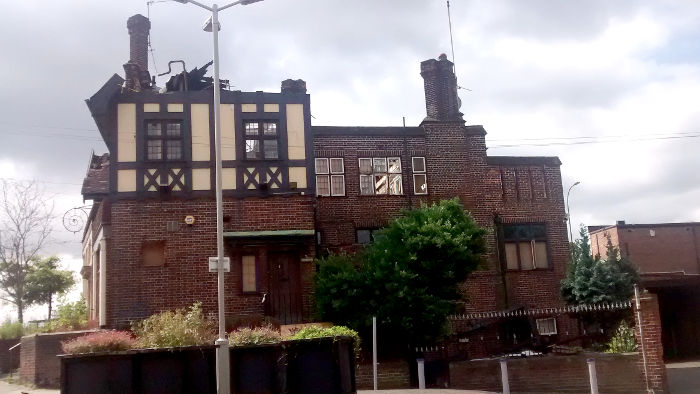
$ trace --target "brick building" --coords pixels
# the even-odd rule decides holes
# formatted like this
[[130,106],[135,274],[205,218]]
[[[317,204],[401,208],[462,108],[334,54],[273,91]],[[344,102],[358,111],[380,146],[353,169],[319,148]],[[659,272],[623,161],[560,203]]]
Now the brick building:
[[606,259],[608,238],[619,249],[621,256],[627,258],[638,268],[643,286],[658,296],[661,316],[663,340],[666,357],[679,357],[696,356],[700,354],[700,317],[698,313],[700,305],[700,223],[695,222],[683,223],[629,224],[624,221],[618,221],[615,225],[603,226],[589,226],[592,253]]
[[[226,275],[226,318],[240,320],[268,317],[286,323],[313,320],[313,291],[314,257],[327,250],[354,250],[371,241],[373,231],[383,226],[402,209],[457,196],[481,225],[488,229],[489,253],[482,268],[471,275],[464,287],[470,301],[464,310],[481,311],[560,305],[559,286],[569,257],[559,159],[555,157],[508,157],[487,155],[484,127],[464,124],[452,63],[444,55],[420,63],[420,74],[424,80],[427,117],[416,127],[330,127],[311,125],[310,100],[303,80],[284,80],[280,93],[221,91],[225,251],[231,258],[231,272]],[[171,78],[166,92],[156,90],[147,71],[146,48],[150,21],[138,14],[128,20],[132,58],[124,66],[126,78],[114,75],[87,103],[110,153],[101,156],[93,155],[83,187],[83,196],[94,203],[84,238],[84,289],[92,317],[106,327],[119,327],[159,311],[201,301],[208,314],[216,311],[216,276],[207,271],[207,257],[215,255],[214,139],[211,85],[195,70]],[[542,323],[553,336],[570,324],[566,319],[553,317]]]

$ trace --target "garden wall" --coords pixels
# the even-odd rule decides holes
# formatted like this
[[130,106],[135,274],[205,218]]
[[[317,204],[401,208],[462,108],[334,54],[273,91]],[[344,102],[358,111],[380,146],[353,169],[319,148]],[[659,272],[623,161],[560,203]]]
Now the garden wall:
[[[410,373],[408,361],[403,360],[394,360],[392,361],[383,361],[378,363],[377,374],[378,372],[378,389],[403,389],[410,388]],[[360,364],[356,365],[356,385],[358,390],[373,390],[373,370],[371,362],[370,363]]]
[[[589,353],[577,355],[563,356],[555,355],[507,360],[510,388],[511,392],[546,392],[569,393],[590,393],[587,359],[592,358],[596,359],[596,368],[599,393],[638,393],[645,392],[645,384],[637,363],[640,357],[637,353],[625,354],[610,354]],[[496,360],[480,360],[476,361],[463,361],[450,363],[450,388],[473,389],[491,391],[498,391],[502,390],[500,362]]]
[[12,339],[0,339],[0,373],[8,373],[18,368],[19,367],[20,353],[20,348],[19,346],[15,348],[11,351],[8,349],[21,342],[19,337]]
[[22,382],[42,387],[59,387],[60,381],[60,361],[57,355],[63,353],[60,343],[95,331],[93,330],[81,331],[65,332],[45,334],[38,334],[21,337],[21,344],[19,374]]

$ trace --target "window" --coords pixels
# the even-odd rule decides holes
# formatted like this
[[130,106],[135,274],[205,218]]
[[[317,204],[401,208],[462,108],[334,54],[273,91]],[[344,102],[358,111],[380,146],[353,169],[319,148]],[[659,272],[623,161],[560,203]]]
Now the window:
[[536,319],[537,328],[539,335],[556,335],[557,333],[556,318],[550,318]]
[[244,293],[249,292],[257,292],[257,277],[256,256],[252,255],[246,255],[242,257],[242,290]]
[[246,159],[279,159],[278,134],[278,130],[277,123],[271,122],[245,122],[245,151]]
[[419,195],[424,195],[428,193],[427,188],[427,179],[425,159],[424,157],[412,157],[413,184],[414,186],[414,194]]
[[344,158],[316,158],[315,164],[317,196],[345,196],[345,191],[344,162]]
[[182,122],[178,121],[167,120],[165,121],[146,121],[146,156],[147,160],[155,161],[164,160],[183,160],[183,143]]
[[399,195],[403,194],[402,183],[402,175],[401,160],[398,156],[388,158],[359,158],[360,182],[360,194],[365,195]]
[[366,245],[376,238],[375,237],[379,235],[379,229],[356,229],[356,238],[357,244]]
[[165,262],[165,241],[144,241],[142,244],[142,250],[143,262],[142,260],[144,266],[163,266]]
[[504,225],[504,238],[507,269],[512,270],[528,270],[545,268],[549,267],[548,259],[546,226],[543,224],[516,224],[516,225]]

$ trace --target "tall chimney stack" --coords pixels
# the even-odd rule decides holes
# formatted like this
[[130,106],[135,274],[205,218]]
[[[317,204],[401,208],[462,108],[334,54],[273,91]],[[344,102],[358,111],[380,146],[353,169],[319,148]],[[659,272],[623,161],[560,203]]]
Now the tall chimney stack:
[[130,37],[130,58],[129,62],[138,65],[141,71],[148,71],[148,38],[151,24],[148,18],[140,14],[136,14],[128,19],[127,26]]
[[460,103],[457,93],[457,81],[454,73],[453,63],[448,60],[446,54],[441,54],[438,59],[431,59],[421,62],[421,75],[424,79],[424,85],[426,104],[427,120],[456,120],[463,121],[463,114],[459,111]]

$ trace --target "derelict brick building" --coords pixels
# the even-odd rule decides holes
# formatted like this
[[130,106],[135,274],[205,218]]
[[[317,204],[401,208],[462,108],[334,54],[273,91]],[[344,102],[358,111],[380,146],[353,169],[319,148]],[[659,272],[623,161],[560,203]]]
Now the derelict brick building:
[[[555,157],[508,157],[488,156],[483,126],[467,126],[460,111],[453,65],[444,55],[419,64],[424,83],[427,115],[420,125],[409,127],[328,127],[311,125],[310,100],[304,80],[284,80],[280,93],[221,91],[225,251],[231,258],[231,272],[226,275],[226,312],[233,322],[267,317],[286,324],[313,320],[313,293],[314,257],[327,250],[353,250],[370,241],[373,232],[405,208],[457,196],[472,213],[479,224],[488,229],[489,254],[483,268],[471,275],[465,286],[469,301],[465,310],[480,311],[561,305],[559,287],[569,257],[559,159]],[[124,66],[126,77],[113,76],[87,103],[110,153],[93,157],[83,186],[83,195],[94,202],[84,237],[84,290],[92,317],[105,327],[119,327],[157,312],[201,301],[206,312],[216,312],[216,275],[207,271],[207,258],[216,255],[213,103],[211,86],[198,68],[171,78],[165,93],[154,90],[144,54],[150,22],[138,14],[127,22],[131,36],[131,60]],[[542,331],[556,336],[557,325],[569,325],[554,318],[541,321]]]

